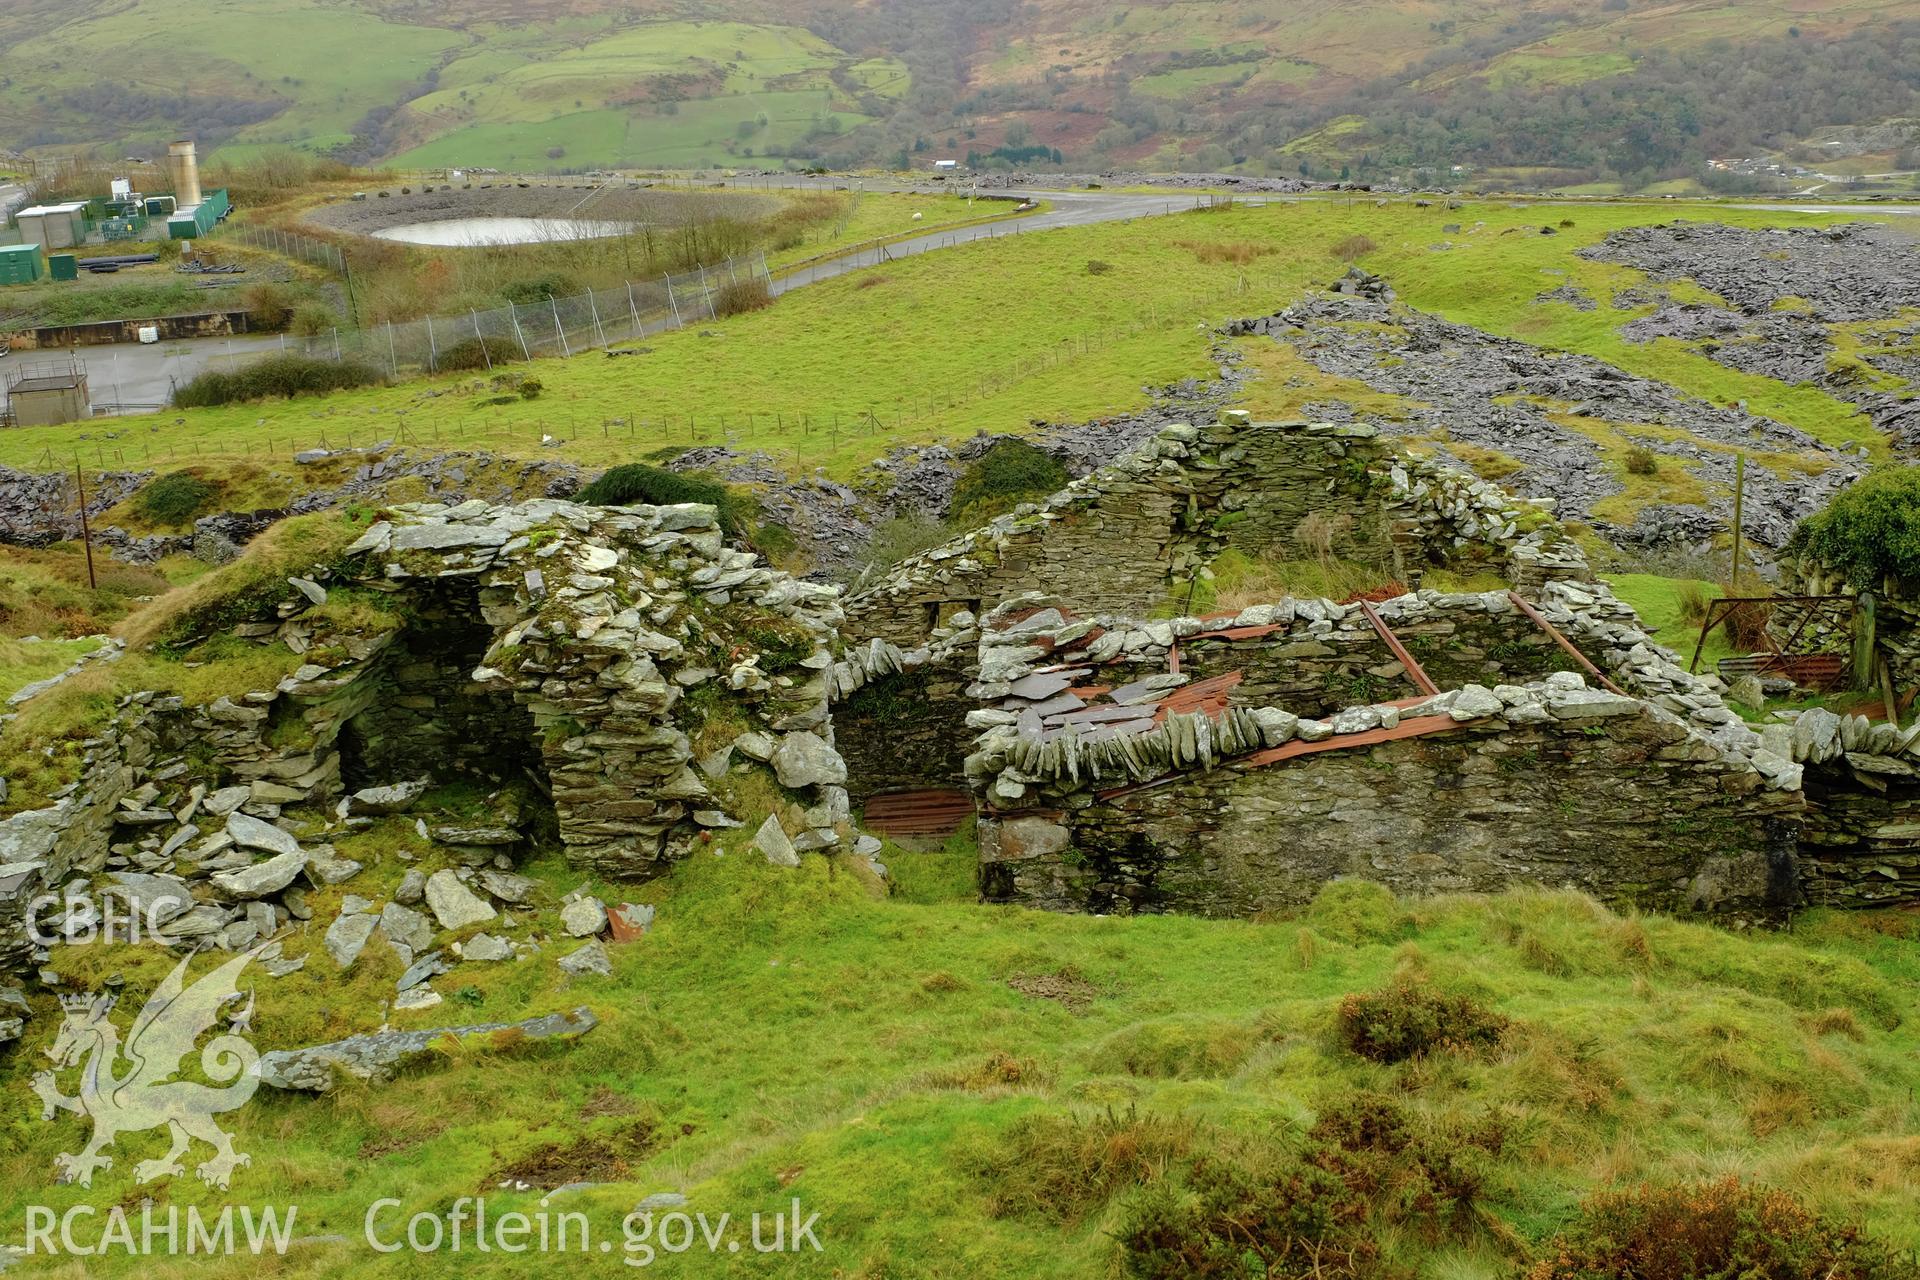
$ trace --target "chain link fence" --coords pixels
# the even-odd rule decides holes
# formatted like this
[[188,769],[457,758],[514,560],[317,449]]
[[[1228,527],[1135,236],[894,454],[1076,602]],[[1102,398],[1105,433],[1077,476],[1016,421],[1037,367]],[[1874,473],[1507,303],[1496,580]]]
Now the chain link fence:
[[356,361],[386,372],[392,378],[454,370],[491,370],[496,363],[530,360],[542,356],[567,356],[671,330],[756,304],[771,293],[772,283],[763,254],[757,254],[675,275],[528,303],[361,329],[339,328],[318,335],[284,336],[279,349],[318,358]]

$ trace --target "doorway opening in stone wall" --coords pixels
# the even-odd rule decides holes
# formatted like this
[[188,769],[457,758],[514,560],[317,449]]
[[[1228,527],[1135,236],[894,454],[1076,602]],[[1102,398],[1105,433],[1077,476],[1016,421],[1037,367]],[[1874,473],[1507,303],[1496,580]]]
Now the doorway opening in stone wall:
[[510,695],[477,685],[471,677],[494,640],[495,630],[483,617],[476,585],[459,579],[445,579],[410,597],[410,618],[378,663],[379,697],[344,725],[339,736],[342,781],[347,791],[420,779],[431,781],[445,800],[444,810],[461,825],[475,828],[509,826],[535,842],[558,837],[551,790],[532,713]]

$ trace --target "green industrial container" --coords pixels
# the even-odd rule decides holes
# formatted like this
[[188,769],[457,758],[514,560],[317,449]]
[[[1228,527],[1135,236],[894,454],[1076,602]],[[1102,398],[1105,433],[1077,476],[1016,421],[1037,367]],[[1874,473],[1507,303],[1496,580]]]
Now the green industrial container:
[[55,254],[48,257],[48,268],[51,279],[58,281],[70,281],[77,280],[78,272],[77,257],[72,254]]
[[32,283],[42,278],[43,271],[39,246],[34,244],[0,246],[0,285],[15,285]]

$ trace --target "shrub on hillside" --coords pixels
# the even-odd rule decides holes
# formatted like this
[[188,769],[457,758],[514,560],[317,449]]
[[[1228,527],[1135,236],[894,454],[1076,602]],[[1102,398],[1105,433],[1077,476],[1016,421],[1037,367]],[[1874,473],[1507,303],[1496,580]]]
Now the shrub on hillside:
[[184,525],[200,515],[219,491],[215,485],[190,472],[182,471],[161,476],[150,482],[139,492],[134,505],[143,517],[156,524],[174,526]]
[[286,326],[294,313],[293,303],[283,286],[267,282],[250,286],[242,296],[242,301],[254,324],[267,330],[278,330]]
[[1163,1176],[1169,1163],[1191,1151],[1196,1134],[1191,1120],[1165,1117],[1130,1108],[1124,1115],[1111,1111],[1092,1117],[1040,1114],[1022,1118],[970,1162],[974,1173],[988,1184],[988,1209],[995,1217],[1036,1217],[1060,1224],[1076,1223],[1119,1191],[1142,1185]]
[[284,398],[325,394],[344,389],[383,384],[386,378],[375,368],[353,361],[333,361],[288,353],[272,355],[234,370],[207,370],[174,390],[173,404],[179,408],[208,407],[279,397]]
[[1064,487],[1069,479],[1064,465],[1040,448],[1019,439],[999,439],[969,465],[957,481],[951,504],[953,523],[979,523],[1024,502],[1044,498]]
[[520,361],[523,357],[523,351],[518,343],[502,337],[471,337],[443,348],[438,353],[435,365],[436,371],[486,370],[502,364]]
[[580,490],[574,500],[584,504],[601,506],[703,504],[716,506],[722,528],[731,535],[738,533],[749,516],[746,503],[718,482],[701,476],[678,473],[645,464],[633,463],[614,467]]
[[1509,1021],[1466,995],[1439,990],[1421,978],[1401,978],[1377,992],[1351,994],[1343,999],[1336,1014],[1341,1038],[1351,1051],[1376,1062],[1395,1063],[1437,1050],[1488,1047],[1498,1042]]
[[1142,1280],[1191,1280],[1196,1277],[1375,1275],[1384,1237],[1410,1227],[1426,1238],[1463,1237],[1472,1230],[1474,1208],[1495,1158],[1506,1148],[1505,1126],[1496,1118],[1470,1125],[1416,1118],[1384,1094],[1359,1093],[1333,1100],[1302,1143],[1271,1133],[1202,1134],[1192,1145],[1204,1153],[1164,1175],[1145,1180],[1118,1232],[1127,1273]]
[[1344,261],[1352,262],[1365,255],[1374,251],[1377,247],[1376,243],[1363,234],[1356,234],[1347,237],[1333,245],[1331,252],[1337,258]]
[[1658,459],[1652,451],[1642,446],[1635,446],[1627,452],[1624,463],[1626,471],[1631,475],[1649,476],[1657,474],[1659,468]]
[[773,300],[769,284],[766,280],[757,277],[749,279],[734,281],[720,287],[713,295],[713,314],[717,317],[729,316],[762,309],[770,305]]
[[1788,543],[1789,552],[1809,555],[1843,572],[1858,586],[1875,586],[1887,574],[1920,579],[1920,467],[1902,466],[1874,472],[1845,489],[1822,511],[1802,522]]
[[1738,1277],[1753,1280],[1915,1280],[1920,1267],[1864,1233],[1860,1227],[1817,1212],[1788,1192],[1744,1186],[1732,1176],[1721,1181],[1675,1186],[1644,1185],[1625,1191],[1599,1193],[1583,1204],[1578,1219],[1554,1243],[1552,1254],[1528,1271],[1526,1280],[1689,1280],[1693,1277]]
[[338,320],[334,313],[322,304],[308,303],[295,308],[288,323],[288,331],[297,336],[314,337],[328,332],[337,326]]
[[566,297],[581,291],[577,282],[567,276],[551,273],[513,282],[500,289],[500,296],[510,304],[527,305],[546,302],[551,298]]

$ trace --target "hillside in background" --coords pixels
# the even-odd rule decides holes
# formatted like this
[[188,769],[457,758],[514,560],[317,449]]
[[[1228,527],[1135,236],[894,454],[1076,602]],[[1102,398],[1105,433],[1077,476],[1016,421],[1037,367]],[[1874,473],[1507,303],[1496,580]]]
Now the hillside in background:
[[1534,179],[1646,182],[1696,172],[1707,157],[1769,151],[1800,162],[1858,158],[1854,172],[1917,167],[1913,129],[1859,129],[1920,115],[1920,0],[1840,0],[1811,10],[1790,0],[1608,0],[1596,5],[1554,0],[1383,0],[1118,3],[1114,0],[722,0],[701,6],[678,0],[109,0],[22,0],[0,11],[0,145],[48,156],[87,147],[106,160],[149,155],[168,138],[189,133],[237,158],[282,146],[404,165],[583,170],[604,167],[900,164],[949,157],[983,164],[1105,166],[1363,177],[1432,169],[1511,170]]

